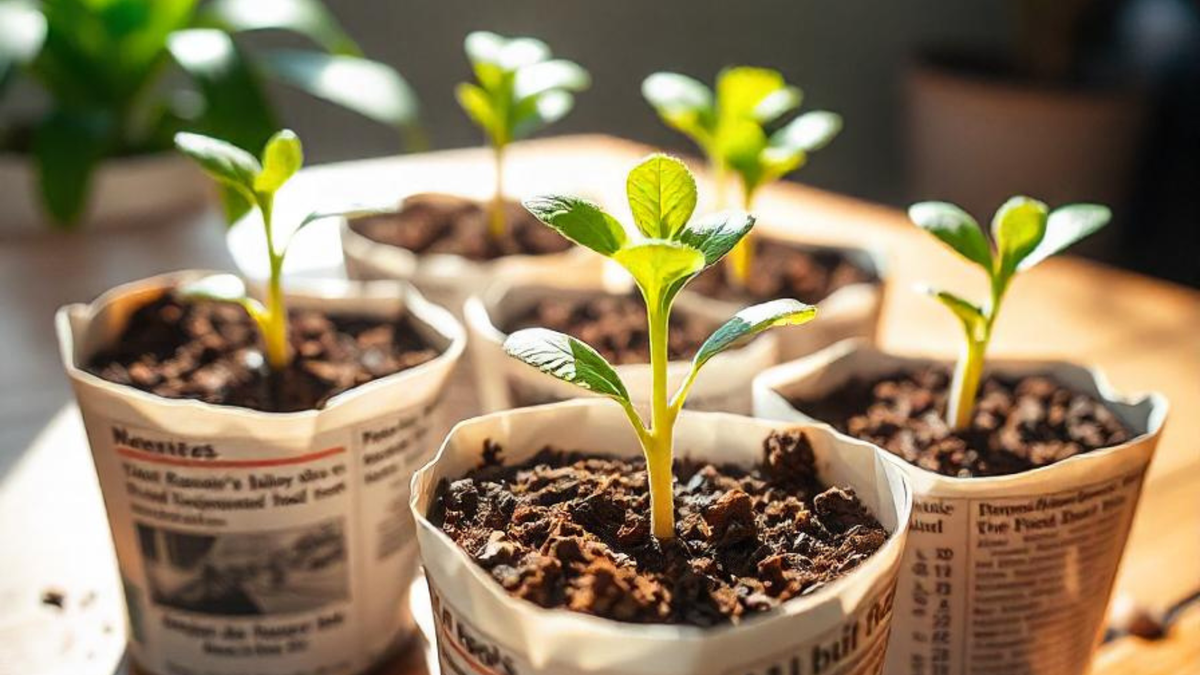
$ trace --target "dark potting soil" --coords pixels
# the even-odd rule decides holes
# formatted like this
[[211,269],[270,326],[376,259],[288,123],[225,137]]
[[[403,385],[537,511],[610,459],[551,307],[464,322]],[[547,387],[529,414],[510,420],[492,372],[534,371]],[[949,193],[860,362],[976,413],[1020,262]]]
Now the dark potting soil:
[[988,376],[981,385],[971,428],[955,433],[944,420],[951,374],[945,368],[925,368],[916,371],[896,373],[874,380],[854,379],[818,400],[794,400],[790,403],[811,417],[827,422],[841,431],[884,448],[917,466],[949,476],[968,477],[1007,475],[1049,465],[1078,454],[1123,443],[1133,437],[1116,416],[1095,397],[1068,389],[1048,376],[1029,376],[1014,380]]
[[[568,334],[587,343],[614,365],[648,363],[650,359],[647,315],[644,303],[638,295],[601,295],[592,297],[554,298],[541,300],[499,328],[507,333],[525,328],[542,327]],[[669,320],[668,351],[670,360],[690,359],[715,327],[699,317],[681,312],[673,312]]]
[[535,218],[519,203],[512,201],[505,202],[507,230],[503,238],[495,239],[489,235],[486,204],[450,195],[434,194],[420,194],[405,199],[398,212],[359,218],[351,221],[350,226],[354,231],[371,240],[407,249],[417,254],[439,253],[457,255],[476,261],[485,261],[509,255],[539,255],[563,252],[571,247],[570,242]]
[[755,248],[754,263],[744,287],[739,288],[731,283],[728,276],[731,272],[728,264],[715,265],[701,274],[689,284],[688,289],[712,298],[731,302],[762,301],[783,297],[793,298],[809,304],[816,304],[841,288],[853,284],[879,282],[875,275],[852,262],[849,258],[836,250],[815,248],[807,249],[759,237],[751,240]]
[[705,625],[730,624],[816,590],[855,568],[885,543],[888,534],[850,490],[822,485],[815,474],[813,450],[803,433],[773,434],[763,442],[763,462],[752,469],[676,461],[676,538],[662,543],[651,534],[645,462],[546,449],[519,466],[500,466],[496,460],[501,450],[493,444],[485,445],[485,464],[461,479],[442,483],[430,518],[509,593],[547,608],[561,608],[627,622]]
[[85,369],[108,381],[128,385],[166,398],[195,399],[214,404],[243,407],[266,412],[292,412],[320,408],[333,396],[359,385],[428,362],[439,352],[421,339],[406,316],[387,320],[366,317],[328,316],[316,311],[295,309],[290,312],[291,341],[295,358],[283,373],[268,372],[256,326],[242,308],[224,303],[206,302],[182,303],[168,294],[136,310],[114,346],[93,356]]

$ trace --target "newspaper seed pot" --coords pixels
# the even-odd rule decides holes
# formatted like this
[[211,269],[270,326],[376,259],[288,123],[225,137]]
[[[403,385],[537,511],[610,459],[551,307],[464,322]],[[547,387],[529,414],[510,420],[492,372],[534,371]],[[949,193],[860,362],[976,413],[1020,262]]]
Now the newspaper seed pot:
[[845,339],[860,338],[874,341],[880,317],[885,287],[885,271],[882,255],[875,251],[857,247],[816,245],[804,242],[793,232],[764,229],[753,243],[757,247],[756,264],[750,271],[750,278],[745,290],[736,289],[728,283],[729,266],[711,267],[692,282],[679,299],[680,306],[706,313],[718,321],[747,305],[775,297],[792,297],[818,307],[821,318],[802,331],[784,331],[778,335],[778,362],[793,360],[810,354]]
[[536,268],[561,269],[565,263],[576,269],[582,264],[600,265],[598,260],[542,225],[517,202],[506,202],[509,227],[503,240],[489,238],[485,205],[478,201],[453,195],[424,193],[405,198],[396,212],[342,221],[340,229],[346,270],[349,278],[363,280],[394,279],[410,281],[432,300],[458,313],[467,297],[514,270]]
[[[583,400],[498,413],[462,422],[452,430],[435,459],[414,476],[412,505],[434,613],[442,672],[661,675],[794,672],[878,673],[882,665],[894,591],[908,519],[910,496],[897,468],[880,457],[869,445],[839,436],[821,427],[796,427],[725,414],[683,412],[675,433],[679,461],[725,465],[725,472],[749,468],[763,460],[765,440],[778,432],[799,431],[812,446],[808,467],[821,484],[849,487],[881,526],[879,547],[839,578],[736,623],[712,627],[659,623],[629,623],[562,609],[548,609],[512,595],[495,579],[505,575],[502,564],[487,571],[436,524],[440,485],[456,481],[497,455],[504,465],[520,465],[549,446],[619,460],[640,459],[642,451],[620,408],[608,401]],[[603,490],[593,494],[597,527],[620,527]],[[681,511],[681,533],[687,533],[687,494],[697,489],[695,476],[675,488]],[[497,535],[488,539],[502,556],[506,542]],[[563,554],[564,537],[558,535],[551,557]],[[581,546],[595,545],[595,536],[565,537],[583,539]],[[496,513],[497,527],[508,527],[502,513]],[[715,520],[713,526],[729,534],[733,529]],[[603,597],[605,585],[589,586]],[[630,528],[650,537],[643,528]]]
[[[289,297],[295,311],[315,310],[333,317],[402,317],[437,354],[426,362],[339,393],[320,408],[282,414],[164,397],[103,379],[87,369],[92,356],[112,346],[136,312],[205,273],[183,271],[117,287],[90,304],[69,305],[58,311],[57,326],[63,360],[82,414],[105,501],[126,596],[132,660],[151,673],[259,674],[356,673],[365,669],[407,638],[411,623],[405,596],[417,563],[412,521],[405,508],[411,473],[431,455],[430,419],[438,410],[440,391],[464,348],[464,332],[450,314],[397,283],[323,284]],[[230,326],[215,326],[206,335],[227,334]]]
[[[1012,381],[1040,374],[1071,393],[1068,416],[1088,410],[1079,393],[1102,403],[1127,431],[1121,442],[1063,458],[1048,454],[1055,446],[1042,437],[1029,446],[1029,458],[1040,466],[1011,473],[1015,467],[994,459],[989,471],[1002,474],[962,479],[915,466],[893,454],[882,453],[905,473],[914,490],[914,510],[896,604],[901,630],[894,631],[888,653],[888,673],[966,672],[1001,669],[1005,672],[1080,674],[1086,672],[1101,630],[1110,593],[1139,497],[1143,478],[1160,436],[1167,412],[1167,402],[1156,393],[1129,400],[1114,393],[1100,373],[1064,362],[990,360],[984,373]],[[948,363],[893,355],[847,341],[804,359],[765,370],[754,382],[755,414],[766,419],[807,422],[820,415],[807,401],[833,401],[854,382],[871,382],[936,366],[949,370]],[[1018,434],[1034,423],[1030,390],[1026,389],[1017,413],[1027,417],[1007,428],[1002,418],[994,424]],[[984,386],[979,406],[987,414],[1004,395],[993,382]],[[864,394],[861,408],[871,404]]]
[[[510,330],[541,325],[579,337],[598,346],[628,346],[617,353],[606,349],[604,354],[615,366],[639,407],[647,407],[651,378],[644,306],[632,295],[631,285],[602,280],[594,276],[574,274],[564,283],[562,270],[521,270],[482,294],[469,297],[464,309],[478,391],[485,412],[568,400],[592,394],[530,367],[506,354],[503,345]],[[691,392],[687,405],[688,409],[749,414],[751,407],[750,385],[754,375],[777,361],[777,334],[799,331],[779,331],[758,336],[746,345],[715,356]],[[688,372],[693,354],[710,332],[723,321],[682,303],[672,317],[673,357],[667,371],[671,388],[678,387]]]

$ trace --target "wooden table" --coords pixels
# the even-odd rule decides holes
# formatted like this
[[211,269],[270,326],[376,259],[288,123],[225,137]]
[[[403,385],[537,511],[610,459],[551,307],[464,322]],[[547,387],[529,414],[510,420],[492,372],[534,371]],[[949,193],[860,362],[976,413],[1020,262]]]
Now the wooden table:
[[[0,520],[0,673],[108,675],[121,670],[124,638],[115,565],[99,494],[82,430],[57,359],[51,324],[52,311],[63,302],[89,299],[114,284],[180,267],[231,267],[219,223],[210,215],[180,217],[158,228],[0,241],[0,339],[7,349],[0,368]],[[1171,416],[1149,476],[1116,589],[1157,611],[1200,587],[1200,338],[1200,292],[1077,260],[1055,259],[1040,266],[1014,284],[992,349],[995,355],[1064,357],[1100,366],[1121,391],[1161,390],[1171,401]],[[980,275],[907,223],[901,212],[787,183],[764,190],[757,210],[762,222],[793,223],[821,242],[870,242],[888,252],[892,288],[886,304],[881,340],[885,348],[906,352],[947,354],[957,347],[958,329],[944,310],[909,290],[919,281],[983,292]],[[323,166],[306,172],[290,187],[294,198],[375,201],[405,192],[436,188],[486,193],[491,171],[483,153],[469,150]],[[621,212],[626,171],[648,148],[604,137],[566,137],[520,144],[511,151],[511,193],[579,189]],[[1093,673],[1200,673],[1200,608],[1186,612],[1166,640],[1151,642],[1127,637],[1101,648]],[[394,674],[425,673],[419,645],[383,670]],[[62,594],[63,608],[46,603]]]

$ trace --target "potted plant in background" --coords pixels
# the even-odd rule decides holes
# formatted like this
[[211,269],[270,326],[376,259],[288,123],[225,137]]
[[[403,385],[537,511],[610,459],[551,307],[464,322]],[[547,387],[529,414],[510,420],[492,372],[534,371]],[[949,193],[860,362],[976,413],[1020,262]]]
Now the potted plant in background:
[[[429,303],[409,287],[386,281],[372,284],[322,283],[303,292],[285,292],[280,276],[289,243],[272,227],[276,193],[302,165],[302,148],[294,133],[274,134],[259,159],[223,141],[188,133],[177,136],[178,147],[228,190],[261,211],[268,238],[271,274],[263,299],[249,296],[242,281],[233,275],[183,271],[117,287],[90,304],[63,307],[57,319],[62,356],[84,420],[108,514],[127,600],[131,656],[147,672],[166,673],[178,662],[215,674],[321,672],[350,674],[365,670],[404,639],[412,622],[405,601],[416,563],[412,522],[404,510],[411,472],[429,457],[429,428],[443,387],[465,344],[462,329],[448,312]],[[315,213],[297,224],[296,230],[331,214]]]
[[[579,389],[507,358],[503,346],[507,337],[518,330],[538,325],[562,332],[595,346],[629,385],[637,403],[649,403],[641,394],[650,391],[650,334],[645,305],[628,280],[611,279],[598,270],[575,271],[567,278],[560,269],[537,268],[511,271],[502,281],[469,298],[464,308],[479,397],[485,412],[577,398]],[[751,409],[750,383],[754,375],[777,361],[777,342],[774,335],[766,335],[719,355],[708,366],[710,375],[702,380],[688,398],[690,409],[748,414]],[[709,333],[721,324],[708,312],[680,306],[671,316],[668,377],[674,387],[679,385],[690,370],[688,361],[694,357]],[[642,189],[655,176],[676,181],[670,188],[692,196],[685,206],[695,206],[696,183],[684,164],[670,157],[655,153],[641,162],[630,172],[627,185],[630,202],[641,212],[649,197]],[[732,217],[728,212],[695,218],[694,228]],[[546,200],[536,199],[526,202],[534,214],[542,214]],[[581,201],[579,209],[598,214],[602,212],[598,206]],[[691,218],[691,210],[681,209],[680,218]]]
[[[724,208],[731,179],[736,178],[742,207],[750,211],[761,188],[805,165],[809,154],[827,145],[842,127],[841,116],[825,111],[810,111],[783,122],[803,101],[799,88],[787,84],[779,71],[743,66],[727,68],[718,74],[714,90],[689,77],[675,73],[657,72],[643,81],[642,93],[666,124],[690,137],[706,154],[717,209]],[[803,244],[804,231],[801,223],[775,223],[774,230],[748,239],[730,254],[724,269],[715,268],[697,279],[693,291],[722,304],[702,303],[721,316],[745,304],[781,295],[791,295],[811,303],[825,303],[822,328],[808,334],[781,337],[782,356],[786,359],[802,356],[846,337],[874,337],[881,301],[881,266],[876,256],[862,249]]]
[[[243,148],[258,151],[278,126],[277,115],[265,94],[264,74],[404,131],[416,121],[416,99],[401,76],[386,65],[363,58],[359,48],[318,0],[281,0],[265,3],[218,0],[198,6],[196,0],[127,0],[117,3],[71,0],[44,3],[6,0],[0,3],[0,94],[30,83],[44,91],[47,105],[27,111],[16,105],[11,119],[0,121],[0,223],[9,231],[31,231],[44,220],[61,227],[144,222],[203,201],[205,185],[194,168],[169,150],[176,131],[189,130],[223,137]],[[275,49],[250,54],[232,40],[237,34],[268,29],[287,30],[310,38],[320,50]],[[226,192],[230,213],[240,214],[249,207]],[[180,70],[188,79],[172,76]]]
[[[843,433],[879,445],[901,467],[914,487],[914,516],[896,610],[913,621],[894,634],[888,656],[891,672],[970,672],[986,665],[1021,672],[1084,673],[1100,634],[1108,598],[1138,500],[1142,478],[1160,436],[1167,403],[1157,394],[1128,400],[1113,393],[1100,373],[1067,362],[985,360],[998,312],[1015,276],[1101,228],[1110,220],[1107,207],[1079,203],[1050,211],[1043,202],[1016,196],[1002,206],[991,223],[991,242],[972,218],[958,207],[942,202],[919,203],[909,210],[912,220],[987,274],[989,301],[979,304],[947,290],[928,291],[952,312],[963,328],[963,351],[953,372],[937,360],[901,357],[849,342],[764,372],[754,381],[755,414],[770,419],[824,421]],[[1016,640],[1021,648],[997,650],[996,645]]]
[[672,394],[667,372],[673,300],[693,277],[719,262],[750,230],[754,219],[739,211],[690,221],[696,201],[694,184],[683,165],[658,156],[630,173],[630,199],[639,236],[633,237],[611,216],[578,197],[550,196],[525,202],[533,214],[569,239],[617,262],[635,278],[646,308],[651,372],[648,404],[640,407],[624,381],[598,351],[569,335],[538,327],[516,331],[504,343],[509,354],[546,374],[610,399],[571,402],[500,413],[460,423],[449,435],[437,457],[414,477],[413,508],[437,626],[440,659],[445,670],[550,673],[690,674],[720,672],[823,672],[851,662],[860,673],[879,673],[890,623],[893,593],[908,516],[908,493],[893,468],[868,446],[819,428],[788,427],[726,414],[681,412],[701,368],[721,352],[770,327],[807,323],[817,310],[795,300],[776,300],[743,309],[709,336],[696,353],[688,373]]
[[571,61],[553,58],[546,43],[530,37],[508,38],[482,31],[469,34],[463,44],[477,81],[459,84],[455,92],[462,108],[488,139],[494,167],[494,182],[490,197],[482,201],[456,195],[425,193],[406,197],[396,212],[347,221],[341,231],[347,270],[352,279],[398,278],[410,280],[430,296],[458,309],[469,294],[487,283],[502,264],[512,267],[554,263],[570,244],[542,226],[504,193],[504,155],[510,143],[562,118],[573,108],[574,94],[590,86],[589,73]]

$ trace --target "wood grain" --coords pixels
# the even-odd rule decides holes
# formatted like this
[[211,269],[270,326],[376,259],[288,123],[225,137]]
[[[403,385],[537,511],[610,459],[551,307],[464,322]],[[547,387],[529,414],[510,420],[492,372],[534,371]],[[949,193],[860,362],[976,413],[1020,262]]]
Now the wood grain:
[[[105,675],[124,670],[119,588],[102,505],[76,411],[71,408],[49,329],[54,307],[69,300],[86,300],[117,283],[184,266],[229,267],[219,227],[210,216],[181,218],[168,228],[76,237],[40,237],[0,242],[0,339],[11,350],[0,366],[0,471],[0,535],[6,543],[0,571],[0,673]],[[1149,475],[1118,582],[1118,590],[1159,611],[1200,586],[1200,339],[1200,293],[1080,260],[1055,258],[1016,281],[998,326],[992,354],[1067,358],[1101,367],[1120,391],[1159,390],[1171,400],[1171,416]],[[799,227],[815,241],[867,243],[886,252],[891,283],[880,339],[884,347],[904,352],[950,355],[957,345],[958,331],[944,310],[909,290],[918,281],[983,293],[982,277],[910,225],[899,211],[787,183],[766,189],[756,210],[764,227]],[[611,138],[588,136],[537,141],[516,145],[511,154],[511,193],[578,190],[622,212],[625,171],[649,148]],[[491,171],[481,151],[468,150],[322,166],[304,173],[294,193],[351,199],[431,189],[486,193]],[[1187,611],[1168,639],[1152,643],[1128,637],[1101,649],[1093,667],[1095,675],[1200,673],[1200,610]],[[379,671],[391,675],[424,674],[425,645],[418,645]],[[46,589],[62,590],[67,601],[62,609],[41,602]],[[453,397],[467,415],[470,397]]]

